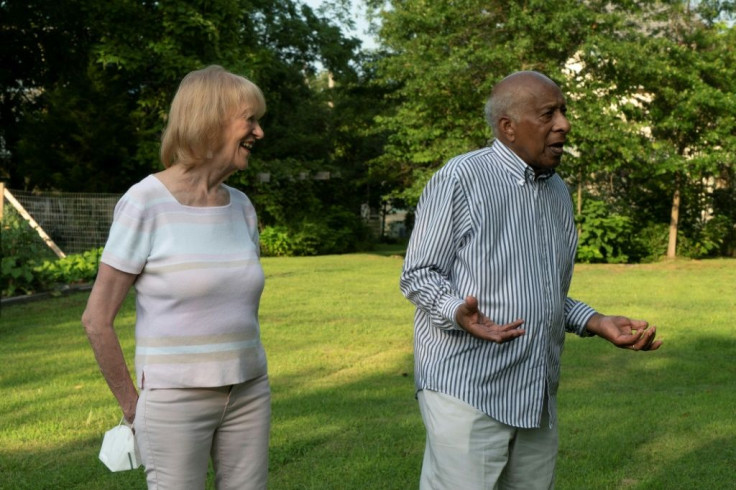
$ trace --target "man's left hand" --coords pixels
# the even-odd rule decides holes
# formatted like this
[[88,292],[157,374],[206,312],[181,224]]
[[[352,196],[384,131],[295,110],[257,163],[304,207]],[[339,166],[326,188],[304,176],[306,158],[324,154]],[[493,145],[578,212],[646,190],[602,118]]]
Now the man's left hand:
[[585,327],[588,331],[609,341],[618,347],[638,351],[648,351],[657,350],[662,344],[661,340],[655,341],[656,331],[656,326],[649,326],[648,322],[641,320],[636,320],[621,316],[608,316],[596,314],[592,316]]

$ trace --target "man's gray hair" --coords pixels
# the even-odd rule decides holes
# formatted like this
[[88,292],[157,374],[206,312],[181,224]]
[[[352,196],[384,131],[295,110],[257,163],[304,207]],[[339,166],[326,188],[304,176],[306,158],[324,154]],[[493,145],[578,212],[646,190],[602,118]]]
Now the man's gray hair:
[[485,119],[495,136],[497,136],[497,127],[501,118],[505,116],[510,118],[516,121],[516,111],[514,106],[516,99],[514,92],[509,90],[503,90],[497,91],[493,90],[485,105]]

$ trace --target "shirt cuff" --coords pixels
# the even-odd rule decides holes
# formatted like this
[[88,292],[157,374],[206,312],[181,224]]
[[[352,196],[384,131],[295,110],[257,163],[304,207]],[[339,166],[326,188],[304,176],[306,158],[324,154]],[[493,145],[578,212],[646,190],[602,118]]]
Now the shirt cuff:
[[587,323],[592,316],[597,313],[596,310],[582,302],[578,302],[569,310],[567,317],[567,323],[571,331],[582,337],[590,337],[595,335],[586,329]]
[[456,321],[456,315],[457,309],[465,302],[462,300],[452,296],[447,296],[439,302],[436,309],[437,313],[433,319],[433,323],[435,327],[446,330],[464,330]]

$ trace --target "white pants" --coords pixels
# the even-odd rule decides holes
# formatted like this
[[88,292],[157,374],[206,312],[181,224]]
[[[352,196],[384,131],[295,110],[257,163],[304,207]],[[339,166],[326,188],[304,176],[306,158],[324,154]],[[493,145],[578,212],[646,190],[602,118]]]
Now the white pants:
[[270,424],[270,391],[268,376],[264,376],[236,385],[212,388],[174,389],[143,389],[140,394],[134,424],[136,440],[146,472],[149,489],[164,490],[201,490],[205,488],[209,459],[212,458],[217,489],[265,489],[268,475],[268,451]]
[[420,490],[489,490],[493,489],[546,490],[554,488],[554,474],[558,443],[557,427],[549,428],[546,404],[541,427],[537,429],[519,429],[500,423],[469,405],[453,397],[433,391],[423,390],[418,393],[418,400],[427,435],[420,485]]

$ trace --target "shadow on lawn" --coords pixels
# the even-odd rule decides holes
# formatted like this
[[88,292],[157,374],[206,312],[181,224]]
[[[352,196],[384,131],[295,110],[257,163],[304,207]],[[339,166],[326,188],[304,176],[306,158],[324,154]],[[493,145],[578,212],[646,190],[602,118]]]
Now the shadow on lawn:
[[[293,395],[294,386],[282,385],[278,377],[273,379],[273,426],[271,446],[271,487],[282,489],[306,489],[415,488],[417,483],[424,445],[424,433],[416,401],[412,376],[401,372],[365,376],[352,382],[306,390],[300,395]],[[405,357],[405,363],[411,364],[411,355]]]
[[585,488],[736,488],[733,466],[736,458],[736,368],[732,361],[736,356],[736,340],[717,336],[695,335],[685,343],[674,341],[665,344],[659,352],[635,353],[613,348],[601,341],[584,339],[570,344],[563,363],[559,402],[561,444],[558,465],[558,486],[559,490]]
[[[558,490],[589,488],[734,488],[733,464],[736,459],[736,339],[694,332],[667,340],[660,352],[636,353],[616,349],[600,339],[569,339],[563,361],[560,392],[561,444],[558,466]],[[414,395],[411,353],[375,372],[331,385],[326,382],[336,371],[329,364],[273,376],[273,416],[271,452],[271,489],[393,489],[416,488],[424,443],[424,431]],[[33,392],[35,403],[17,403],[2,416],[5,427],[30,426],[63,415],[43,413],[42,406],[63,395],[73,404],[76,385],[102,382],[74,311],[68,326],[60,325],[58,315],[43,329],[4,319],[8,328],[0,330],[0,337],[20,358],[54,354],[58,360],[43,373],[28,371],[2,381]],[[46,449],[43,441],[23,441],[22,449],[10,452],[0,448],[0,488],[26,489],[49,488],[145,488],[143,475],[132,472],[112,474],[96,459],[102,435],[90,438],[80,433],[74,441]],[[70,369],[66,352],[82,350],[87,357],[83,370]],[[38,307],[76,309],[64,298]],[[88,410],[111,406],[110,395],[106,392]],[[314,338],[293,339],[293,353],[303,350]],[[48,379],[52,389],[41,392],[39,379]]]
[[675,460],[663,465],[658,465],[657,475],[652,481],[664,483],[663,487],[686,489],[695,489],[708,488],[725,490],[730,489],[736,489],[736,441],[736,436],[733,432],[729,435],[725,435],[715,438],[707,444],[693,447],[690,451]]
[[145,488],[145,476],[142,468],[130,471],[111,473],[97,457],[102,439],[102,435],[98,438],[81,438],[65,444],[49,448],[15,451],[11,454],[0,453],[0,473],[2,477],[0,489],[26,490],[49,489],[103,489],[107,490],[140,489]]
[[[303,378],[272,379],[273,399],[272,431],[270,453],[270,489],[395,489],[412,488],[417,480],[423,447],[423,432],[417,406],[413,396],[412,376],[395,373],[362,377],[350,383],[305,390],[303,394],[294,394]],[[97,458],[103,433],[91,438],[82,434],[71,442],[45,447],[41,439],[11,453],[0,452],[0,489],[39,489],[52,488],[75,489],[145,489],[145,478],[142,468],[134,471],[110,473]],[[44,419],[48,416],[32,409],[25,413],[18,413],[12,424],[33,424],[33,419]],[[110,406],[110,399],[99,400],[101,406]],[[211,470],[207,488],[213,488]]]

